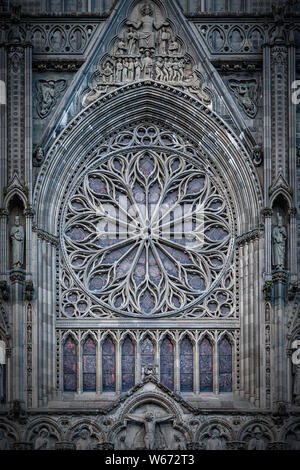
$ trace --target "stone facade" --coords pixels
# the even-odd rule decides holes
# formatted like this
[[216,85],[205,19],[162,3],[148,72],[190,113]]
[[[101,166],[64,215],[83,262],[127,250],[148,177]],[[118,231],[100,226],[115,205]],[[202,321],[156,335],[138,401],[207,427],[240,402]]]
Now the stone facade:
[[0,449],[114,449],[231,450],[300,449],[300,366],[292,361],[295,345],[300,338],[299,307],[299,113],[295,98],[298,75],[300,4],[238,1],[40,1],[23,2],[22,9],[0,0],[1,119],[0,220],[1,241],[0,278]]

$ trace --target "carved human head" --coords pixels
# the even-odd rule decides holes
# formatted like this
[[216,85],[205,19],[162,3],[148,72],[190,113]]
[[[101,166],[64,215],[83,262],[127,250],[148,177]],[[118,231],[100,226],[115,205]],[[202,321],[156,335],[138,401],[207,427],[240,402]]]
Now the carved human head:
[[220,435],[220,431],[217,427],[213,427],[215,428],[212,428],[211,433],[212,437],[219,437]]
[[150,422],[154,420],[153,419],[154,417],[152,412],[147,412],[145,415],[145,417],[146,421]]
[[88,431],[86,429],[82,429],[80,433],[80,437],[84,439],[87,439],[88,437]]
[[141,15],[144,16],[153,16],[153,9],[150,4],[143,4],[140,9]]
[[19,216],[15,216],[15,224],[16,226],[20,225],[20,217]]
[[48,437],[49,435],[49,431],[45,428],[41,428],[40,431],[40,436],[44,437]]
[[255,436],[256,437],[261,437],[262,435],[262,431],[260,427],[261,426],[256,426],[253,431],[253,433]]
[[277,213],[277,219],[279,228],[280,227],[283,225],[283,219],[281,215],[279,214],[281,213]]

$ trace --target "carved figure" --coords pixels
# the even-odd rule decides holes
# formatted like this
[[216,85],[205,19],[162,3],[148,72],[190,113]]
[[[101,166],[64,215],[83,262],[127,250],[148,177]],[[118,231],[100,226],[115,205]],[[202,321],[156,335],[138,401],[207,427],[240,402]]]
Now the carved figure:
[[266,444],[263,438],[263,435],[262,430],[260,426],[256,426],[253,431],[252,433],[252,437],[249,442],[248,445],[248,450],[265,450],[266,448]]
[[12,241],[12,267],[15,268],[21,268],[24,262],[24,230],[22,226],[20,224],[20,217],[16,215],[15,220],[15,225],[13,225],[10,232],[10,236]]
[[287,231],[283,224],[282,217],[278,212],[277,217],[277,223],[278,225],[273,228],[272,237],[273,247],[272,245],[273,261],[273,265],[275,269],[284,269],[285,265],[286,246],[287,236]]
[[37,95],[37,110],[39,117],[43,119],[46,118],[57,103],[57,101],[60,95],[66,88],[67,84],[66,80],[56,80],[58,81],[50,80],[49,81],[43,80],[39,80],[36,85]]
[[156,431],[156,424],[172,420],[173,416],[169,415],[162,417],[155,417],[152,412],[146,412],[144,416],[128,414],[126,418],[134,422],[143,424],[144,428],[144,442],[146,450],[150,450],[155,449],[156,441],[155,437]]

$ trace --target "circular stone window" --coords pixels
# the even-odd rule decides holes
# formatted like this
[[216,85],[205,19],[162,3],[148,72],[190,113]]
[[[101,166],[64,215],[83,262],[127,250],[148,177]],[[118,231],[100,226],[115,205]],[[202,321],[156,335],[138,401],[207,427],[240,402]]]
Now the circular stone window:
[[112,155],[89,170],[71,191],[64,209],[61,238],[65,262],[77,285],[87,293],[93,302],[128,316],[163,316],[175,314],[201,301],[218,283],[230,260],[232,248],[232,216],[228,205],[212,174],[193,159],[168,151],[142,149]]

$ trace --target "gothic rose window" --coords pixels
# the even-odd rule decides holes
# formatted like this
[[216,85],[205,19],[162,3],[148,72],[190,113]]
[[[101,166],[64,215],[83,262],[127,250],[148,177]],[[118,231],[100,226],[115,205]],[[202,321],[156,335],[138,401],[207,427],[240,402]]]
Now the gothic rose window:
[[208,339],[204,338],[201,342],[199,346],[199,362],[200,384],[200,392],[213,392],[213,349],[212,345]]
[[135,382],[135,348],[133,342],[128,336],[122,344],[122,391],[127,391],[134,386]]
[[193,346],[189,338],[185,337],[181,342],[180,347],[180,390],[183,392],[193,392]]
[[172,390],[174,389],[174,347],[172,343],[167,336],[163,341],[161,345],[160,356],[160,379],[161,383],[167,387]]
[[64,386],[64,392],[75,392],[77,389],[77,348],[75,343],[73,339],[69,336],[65,342],[63,348],[63,364]]
[[82,366],[83,372],[83,391],[96,391],[96,345],[94,341],[89,337],[83,344],[83,362]]
[[223,338],[219,344],[219,392],[232,392],[232,348],[230,343],[227,338]]
[[62,244],[65,262],[76,286],[68,296],[68,303],[64,308],[64,315],[72,317],[77,308],[80,315],[87,315],[87,302],[80,299],[79,290],[84,291],[92,303],[92,310],[98,305],[122,315],[135,316],[164,316],[180,312],[197,304],[217,285],[228,266],[232,250],[231,219],[228,205],[210,170],[202,167],[193,159],[168,151],[146,149],[116,154],[97,164],[70,189],[70,196],[64,210]]
[[115,358],[115,345],[109,335],[104,341],[102,347],[102,386],[103,392],[114,392],[116,387]]

